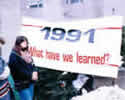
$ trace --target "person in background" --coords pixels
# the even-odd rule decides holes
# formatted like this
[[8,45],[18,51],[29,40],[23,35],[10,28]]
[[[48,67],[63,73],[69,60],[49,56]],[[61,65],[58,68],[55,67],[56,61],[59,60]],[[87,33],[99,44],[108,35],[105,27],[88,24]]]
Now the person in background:
[[34,64],[33,65],[33,60],[29,52],[28,39],[24,36],[18,36],[16,39],[15,43],[14,48],[13,48],[9,58],[9,65],[11,72],[12,75],[15,83],[15,87],[16,89],[19,93],[21,100],[33,100],[34,88],[34,83],[37,79],[38,81],[38,73]]
[[[10,90],[10,86],[8,81],[8,77],[10,74],[10,69],[9,68],[1,56],[0,57],[0,100],[13,100],[11,99]],[[5,39],[4,41],[3,37],[0,37],[0,48],[2,48],[2,47],[5,43]]]
[[73,84],[73,85],[78,91],[79,96],[81,93],[81,95],[85,93],[90,92],[95,89],[94,88],[93,85],[94,87],[94,79],[92,75],[82,74],[76,74],[77,76],[76,80],[74,80],[72,84]]

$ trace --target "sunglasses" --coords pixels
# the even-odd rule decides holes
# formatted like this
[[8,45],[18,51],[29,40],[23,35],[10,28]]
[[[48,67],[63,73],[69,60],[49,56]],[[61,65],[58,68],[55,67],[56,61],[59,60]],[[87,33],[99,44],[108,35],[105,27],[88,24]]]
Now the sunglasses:
[[27,51],[28,49],[28,47],[24,47],[26,48],[21,48],[22,51]]

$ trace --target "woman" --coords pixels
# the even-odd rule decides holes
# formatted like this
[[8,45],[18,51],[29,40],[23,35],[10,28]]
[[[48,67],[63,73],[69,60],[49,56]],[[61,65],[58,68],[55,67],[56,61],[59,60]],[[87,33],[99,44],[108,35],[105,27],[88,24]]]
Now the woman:
[[33,84],[38,78],[38,74],[36,70],[34,64],[33,66],[33,61],[31,56],[28,50],[28,41],[26,37],[22,36],[18,36],[16,39],[14,48],[13,48],[11,53],[10,56],[9,61],[9,65],[12,75],[14,79],[15,85],[15,87],[19,93],[19,94],[21,98],[21,100],[33,100],[33,98],[34,84]]
[[[11,100],[10,93],[10,86],[8,80],[8,76],[10,75],[10,71],[9,68],[5,62],[0,55],[0,100]],[[1,36],[0,38],[0,48],[1,48],[3,44],[4,46],[5,42],[4,40]]]

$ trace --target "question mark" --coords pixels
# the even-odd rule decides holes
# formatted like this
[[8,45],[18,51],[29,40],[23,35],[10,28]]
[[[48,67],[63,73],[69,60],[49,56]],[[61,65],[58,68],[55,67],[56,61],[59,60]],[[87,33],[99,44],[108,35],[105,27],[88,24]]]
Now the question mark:
[[104,54],[106,58],[105,59],[107,63],[107,65],[111,56],[109,53],[105,53],[107,54]]

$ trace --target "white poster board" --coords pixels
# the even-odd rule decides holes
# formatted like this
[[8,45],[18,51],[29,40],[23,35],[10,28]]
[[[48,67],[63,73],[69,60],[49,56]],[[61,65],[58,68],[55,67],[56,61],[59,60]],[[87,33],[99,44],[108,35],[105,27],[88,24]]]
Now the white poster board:
[[23,22],[21,32],[23,35],[27,36],[30,43],[30,51],[33,57],[34,61],[37,66],[53,69],[67,71],[80,73],[96,75],[108,77],[112,77],[116,78],[118,73],[118,68],[120,65],[121,58],[120,56],[121,40],[121,36],[122,30],[121,32],[122,22],[122,17],[118,16],[113,16],[115,17],[108,17],[97,19],[85,20],[87,21],[81,20],[69,22],[47,22],[35,19],[27,18],[23,18]]

